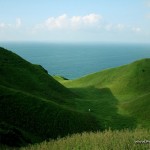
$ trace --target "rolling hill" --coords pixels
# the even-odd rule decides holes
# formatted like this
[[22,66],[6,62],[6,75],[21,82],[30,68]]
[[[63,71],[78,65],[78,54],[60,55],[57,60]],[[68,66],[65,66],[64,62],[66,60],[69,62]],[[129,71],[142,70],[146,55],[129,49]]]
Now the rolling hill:
[[[87,98],[90,101],[87,103],[95,104],[94,99],[96,99],[97,107],[97,110],[95,105],[93,110],[96,114],[100,112],[100,117],[102,113],[100,109],[103,109],[108,112],[112,114],[110,115],[106,114],[106,117],[111,116],[115,109],[116,113],[127,117],[127,116],[132,118],[137,126],[149,127],[150,125],[150,115],[149,117],[150,109],[150,58],[144,59],[133,62],[133,63],[122,66],[116,68],[112,68],[108,69],[95,73],[91,74],[75,80],[63,80],[63,78],[53,77],[56,79],[65,86],[69,88],[80,95],[81,91],[85,91],[83,95],[86,103]],[[111,107],[114,102],[113,107],[115,108],[113,111],[109,108],[107,108],[109,104]],[[92,97],[89,99],[90,95]],[[98,94],[100,95],[98,98]],[[111,121],[111,125],[112,127],[112,123]],[[88,97],[85,96],[88,95]],[[97,106],[100,105],[99,107]]]
[[134,129],[139,127],[150,128],[150,79],[149,81],[150,73],[150,59],[148,58],[136,61],[130,64],[114,68],[107,69],[102,71],[85,76],[75,80],[70,80],[60,76],[50,76],[46,70],[42,66],[31,64],[19,56],[5,49],[0,48],[0,135],[1,143],[13,146],[21,146],[30,143],[34,143],[49,139],[66,136],[67,134],[80,133],[84,131],[95,131],[99,130],[102,131],[106,129],[118,130],[127,129]]

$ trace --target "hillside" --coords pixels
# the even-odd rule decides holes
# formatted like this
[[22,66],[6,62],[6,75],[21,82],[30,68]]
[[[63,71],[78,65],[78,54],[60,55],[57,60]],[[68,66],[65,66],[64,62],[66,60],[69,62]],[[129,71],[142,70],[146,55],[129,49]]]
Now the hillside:
[[11,146],[19,146],[24,145],[30,143],[38,142],[46,139],[61,137],[73,133],[96,130],[101,129],[98,122],[92,114],[80,112],[73,109],[74,105],[73,101],[76,97],[76,95],[56,81],[40,66],[31,64],[15,54],[10,51],[0,48],[0,144],[7,144]]
[[68,87],[82,87],[93,86],[97,88],[100,88],[107,87],[111,89],[115,95],[119,95],[128,93],[128,96],[131,92],[131,95],[135,94],[135,96],[137,92],[141,92],[139,93],[142,94],[146,92],[150,92],[150,82],[149,78],[150,72],[150,59],[144,59],[137,61],[130,64],[115,68],[103,70],[103,71],[88,75],[84,77],[80,78],[76,80],[71,81],[71,80],[65,84]]
[[[19,56],[10,51],[0,48],[0,81],[1,85],[18,90],[26,91],[26,92],[48,99],[50,99],[56,102],[61,103],[65,102],[65,97],[70,98],[74,97],[74,94],[70,92],[67,88],[64,87],[50,76],[44,68],[41,67],[43,66],[32,64],[23,59]],[[63,96],[64,98],[64,99],[62,98]]]
[[[106,118],[110,118],[116,122],[116,118],[113,118],[112,116],[114,112],[121,115],[132,118],[131,120],[125,121],[128,125],[133,121],[137,126],[141,126],[148,127],[150,126],[150,115],[149,117],[150,109],[150,82],[149,78],[150,76],[150,59],[146,58],[148,59],[143,59],[126,65],[115,68],[108,69],[95,73],[91,74],[75,80],[64,80],[57,78],[59,82],[60,82],[67,87],[77,94],[82,95],[82,99],[89,104],[89,107],[92,107],[94,113],[96,116],[99,112],[99,116],[103,117],[102,110],[105,110]],[[110,113],[111,115],[106,114],[106,112]],[[80,105],[78,108],[80,109]],[[112,121],[111,126],[112,128]]]
[[85,131],[102,131],[106,129],[118,130],[127,129],[134,129],[139,127],[150,128],[150,82],[149,78],[150,74],[150,59],[144,59],[122,66],[105,70],[85,76],[75,80],[69,80],[61,76],[50,76],[46,70],[42,66],[29,63],[25,60],[12,52],[2,48],[0,48],[0,143],[12,146],[21,146],[38,142],[50,139],[55,139],[59,137],[63,137],[69,134],[77,133],[81,133]]

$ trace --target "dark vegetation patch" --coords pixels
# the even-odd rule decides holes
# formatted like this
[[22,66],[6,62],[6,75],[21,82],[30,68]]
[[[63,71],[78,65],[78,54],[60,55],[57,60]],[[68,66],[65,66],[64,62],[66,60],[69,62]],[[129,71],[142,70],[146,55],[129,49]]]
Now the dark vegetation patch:
[[0,124],[0,144],[3,145],[7,145],[12,147],[16,147],[25,146],[27,144],[32,143],[30,139],[30,138],[25,135],[24,134],[21,130],[15,127],[10,125],[3,122],[1,123]]

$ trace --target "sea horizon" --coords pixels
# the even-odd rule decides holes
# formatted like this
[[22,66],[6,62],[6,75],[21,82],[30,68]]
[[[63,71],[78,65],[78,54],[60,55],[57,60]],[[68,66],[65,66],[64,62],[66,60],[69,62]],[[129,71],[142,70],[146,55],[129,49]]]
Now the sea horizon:
[[0,46],[12,51],[19,55],[28,61],[34,64],[38,64],[43,66],[47,70],[50,75],[56,75],[63,76],[70,79],[75,79],[86,75],[106,69],[112,68],[127,64],[140,59],[145,58],[150,58],[150,44],[138,43],[122,43],[106,42],[108,43],[102,42],[93,42],[89,43],[81,42],[66,43],[62,42],[63,43],[41,42],[36,41],[24,42],[8,42],[4,42],[0,42]]

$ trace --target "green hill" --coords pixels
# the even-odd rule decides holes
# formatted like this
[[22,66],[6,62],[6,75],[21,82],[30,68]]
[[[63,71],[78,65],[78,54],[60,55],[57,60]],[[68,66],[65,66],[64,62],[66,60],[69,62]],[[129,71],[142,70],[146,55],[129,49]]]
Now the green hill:
[[150,72],[150,59],[144,59],[137,61],[130,64],[115,68],[109,69],[86,76],[76,80],[67,82],[66,83],[65,85],[68,85],[68,87],[82,87],[93,86],[99,88],[107,87],[111,89],[115,95],[127,94],[128,95],[136,95],[137,92],[141,92],[137,95],[147,92],[150,92],[150,82],[149,78]]
[[20,146],[45,140],[52,138],[62,137],[69,134],[78,133],[85,131],[94,131],[107,129],[111,128],[112,130],[131,129],[139,127],[149,128],[150,126],[150,82],[149,78],[150,74],[150,59],[143,59],[120,67],[108,69],[95,73],[91,74],[75,80],[69,80],[60,76],[50,76],[46,70],[41,66],[32,64],[12,52],[2,48],[0,48],[0,143],[12,146]]
[[90,131],[94,130],[101,129],[96,119],[91,114],[77,111],[73,109],[74,105],[73,101],[76,97],[76,95],[55,80],[40,66],[31,64],[15,54],[0,47],[0,144],[7,144],[11,146],[20,146],[28,143],[32,143],[41,141],[45,139],[61,137],[69,134],[86,131]]
[[[20,90],[39,96],[44,98],[53,100],[53,101],[62,103],[66,101],[65,98],[65,97],[70,98],[74,97],[73,93],[71,93],[68,89],[64,87],[50,76],[44,68],[41,67],[43,66],[38,65],[34,65],[28,62],[17,55],[13,53],[2,48],[0,48],[0,81],[1,85],[18,90]],[[63,96],[64,98],[64,99],[62,98]]]
[[[119,121],[115,118],[119,115],[123,116],[120,119],[121,123],[119,125],[122,123],[125,125],[130,126],[132,121],[134,125],[139,126],[150,127],[150,115],[149,117],[150,109],[150,79],[149,81],[150,73],[150,59],[145,59],[139,60],[130,64],[122,66],[115,68],[107,69],[97,73],[91,74],[75,80],[57,80],[64,85],[69,88],[74,92],[82,96],[82,98],[87,105],[92,108],[93,114],[97,115],[103,119],[104,115],[107,120],[106,122],[110,121],[109,126],[113,127],[113,122],[117,122]],[[78,107],[80,110],[80,101]],[[126,119],[124,122],[124,117],[128,117]],[[117,113],[113,116],[114,112]],[[104,113],[101,111],[104,110]],[[116,123],[114,126],[116,127]]]

